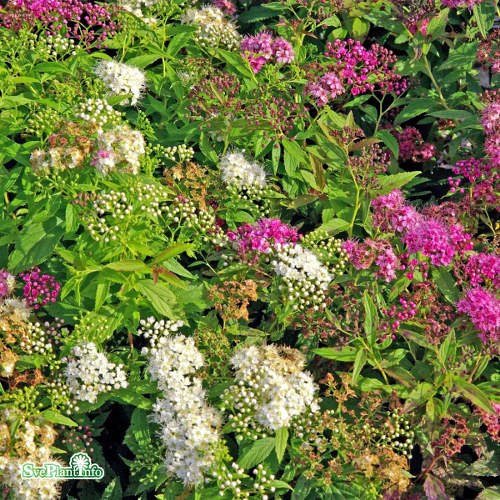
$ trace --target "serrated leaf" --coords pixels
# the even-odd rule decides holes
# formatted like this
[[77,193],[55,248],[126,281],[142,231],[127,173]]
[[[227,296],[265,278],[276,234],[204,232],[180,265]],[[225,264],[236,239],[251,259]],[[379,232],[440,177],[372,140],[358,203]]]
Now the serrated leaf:
[[260,463],[264,461],[271,453],[275,447],[276,443],[275,438],[271,437],[267,437],[256,441],[251,445],[249,449],[238,461],[239,466],[245,469],[251,468]]
[[440,268],[432,270],[432,277],[438,288],[449,303],[455,304],[459,299],[459,291],[457,285],[450,272],[444,268]]
[[282,462],[287,445],[289,433],[288,429],[286,427],[282,427],[276,431],[276,437],[275,435],[276,443],[275,447],[277,456],[278,462]]
[[355,383],[362,369],[366,363],[367,358],[367,354],[365,349],[360,349],[357,354],[354,362],[352,378],[352,382]]
[[399,145],[397,140],[391,132],[387,130],[380,130],[376,133],[375,137],[381,139],[384,144],[388,147],[397,159],[399,155]]
[[418,98],[412,100],[401,112],[394,121],[395,125],[399,125],[405,122],[422,114],[427,113],[440,106],[439,102],[434,99],[430,98]]
[[477,3],[472,8],[475,19],[480,32],[483,38],[487,38],[489,31],[492,27],[495,21],[495,8],[492,2],[483,2]]
[[53,410],[47,409],[40,414],[44,419],[52,423],[68,426],[74,427],[78,425],[78,424],[66,416],[63,415],[58,412]]
[[387,194],[396,189],[398,189],[408,183],[421,173],[420,171],[413,171],[409,172],[403,172],[390,175],[380,176],[378,178],[378,182],[381,187],[371,191],[371,196],[379,196]]
[[495,412],[491,405],[490,401],[483,391],[476,386],[470,383],[459,377],[455,377],[454,381],[458,391],[467,399],[480,408],[488,412],[489,413],[494,414]]
[[138,260],[121,260],[123,261],[113,262],[108,264],[104,267],[117,271],[122,272],[136,272],[147,273],[151,272],[149,267],[143,262]]
[[171,306],[175,304],[175,296],[172,291],[166,288],[160,283],[154,284],[153,280],[140,280],[137,285],[138,290],[145,295],[152,306],[158,313],[171,319],[175,319]]
[[313,353],[325,358],[340,361],[347,362],[351,362],[356,359],[357,349],[350,347],[346,347],[342,349],[330,348],[319,348],[311,350]]
[[191,243],[180,243],[173,245],[164,250],[153,259],[152,264],[158,264],[170,259],[184,252],[191,253],[195,249],[195,245]]

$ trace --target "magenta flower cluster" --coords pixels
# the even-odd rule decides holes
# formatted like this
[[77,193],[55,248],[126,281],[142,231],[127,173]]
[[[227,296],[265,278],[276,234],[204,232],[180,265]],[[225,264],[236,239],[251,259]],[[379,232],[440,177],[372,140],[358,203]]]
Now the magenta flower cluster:
[[374,225],[385,231],[390,230],[401,233],[401,241],[406,244],[409,253],[415,253],[419,252],[430,258],[431,263],[436,266],[445,266],[450,264],[457,253],[461,254],[472,249],[471,237],[464,230],[460,224],[447,224],[438,218],[428,217],[419,213],[412,207],[406,203],[402,194],[398,189],[386,195],[376,198],[372,203]]
[[69,38],[73,38],[81,42],[88,48],[95,43],[99,49],[106,38],[115,34],[116,24],[112,19],[110,11],[107,7],[93,3],[79,0],[15,0],[8,5],[7,11],[0,18],[0,24],[6,27],[17,31],[25,26],[34,26],[37,19],[43,24],[46,30],[46,35],[53,36],[59,33]]
[[384,231],[392,231],[401,233],[410,227],[414,225],[421,216],[411,205],[407,203],[401,190],[394,190],[388,194],[378,197],[373,200],[371,205],[373,212],[373,221],[374,225]]
[[341,95],[346,91],[339,77],[334,72],[328,72],[315,82],[308,82],[305,88],[305,93],[313,97],[315,100],[318,107],[323,107],[331,100]]
[[470,255],[464,269],[465,278],[470,285],[473,286],[483,285],[489,282],[496,291],[500,288],[500,258],[497,254],[476,253],[471,255]]
[[457,310],[461,313],[468,315],[472,323],[479,332],[479,336],[482,341],[486,343],[491,341],[494,345],[500,341],[500,301],[492,292],[480,287],[474,287],[467,291],[465,295],[457,304]]
[[442,4],[445,6],[450,8],[467,7],[470,9],[476,4],[477,4],[483,1],[484,0],[441,0]]
[[254,73],[258,73],[265,64],[273,60],[279,63],[291,63],[294,59],[294,53],[291,43],[281,37],[275,38],[268,31],[262,31],[256,35],[243,37],[240,46],[242,54],[249,62]]
[[491,163],[496,167],[500,167],[500,102],[492,102],[485,107],[482,112],[482,117],[481,121],[486,138],[484,148],[486,153],[489,157]]
[[271,252],[276,244],[281,245],[298,242],[301,237],[296,228],[291,227],[277,219],[261,219],[254,224],[247,223],[242,225],[235,231],[228,231],[227,235],[229,239],[233,244],[238,252],[243,258],[247,259],[249,253],[261,253],[266,254]]
[[436,148],[433,144],[425,142],[420,132],[414,127],[405,127],[402,132],[395,134],[399,144],[399,159],[403,161],[412,161],[418,163],[423,163],[433,158],[436,154]]
[[457,253],[462,254],[472,249],[471,237],[466,233],[461,225],[457,224],[446,225],[442,222],[436,219],[421,218],[414,226],[409,227],[401,239],[407,246],[408,252],[413,253],[421,252],[424,255],[430,258],[431,264],[438,266],[446,266],[450,264]]
[[324,55],[335,60],[335,70],[342,81],[344,87],[349,86],[353,96],[368,92],[379,90],[383,93],[393,92],[398,95],[406,91],[408,85],[406,79],[397,73],[394,68],[397,59],[393,52],[377,44],[373,44],[370,49],[365,48],[360,42],[350,39],[346,41],[337,39],[333,43],[328,41]]
[[236,13],[237,9],[233,2],[230,0],[212,0],[212,4],[216,7],[218,8],[228,16],[232,16]]
[[33,307],[35,310],[50,303],[56,302],[60,292],[61,284],[57,282],[53,276],[42,274],[39,268],[35,266],[31,271],[24,273],[20,273],[19,276],[25,283],[23,291],[24,298],[28,305]]

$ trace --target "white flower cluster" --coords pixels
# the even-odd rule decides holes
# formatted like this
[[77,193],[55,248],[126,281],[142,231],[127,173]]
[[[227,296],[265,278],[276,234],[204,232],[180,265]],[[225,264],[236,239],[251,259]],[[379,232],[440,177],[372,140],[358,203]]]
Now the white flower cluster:
[[89,98],[75,107],[76,116],[75,116],[85,121],[96,124],[101,129],[107,124],[118,125],[121,120],[122,114],[116,110],[103,99],[97,98]]
[[323,303],[325,293],[332,278],[328,270],[320,261],[315,254],[298,244],[288,245],[275,245],[275,258],[271,263],[277,275],[282,277],[288,293],[289,300],[296,303],[292,306],[296,309],[312,306],[315,310],[319,309],[319,304]]
[[[156,348],[161,345],[167,340],[167,336],[173,332],[177,332],[184,324],[184,322],[180,320],[179,321],[161,320],[157,321],[154,317],[149,317],[146,319],[140,319],[140,327],[138,330],[138,334],[149,340],[151,347]],[[143,353],[147,354],[147,348],[143,348]]]
[[132,95],[129,99],[122,101],[122,104],[128,104],[135,105],[138,101],[146,86],[146,78],[143,72],[139,69],[129,65],[112,60],[102,60],[96,65],[95,72],[96,76],[102,79],[112,95]]
[[308,411],[315,412],[319,408],[316,401],[315,395],[317,388],[310,373],[302,372],[305,362],[304,356],[297,350],[285,347],[278,349],[271,345],[259,347],[255,346],[243,347],[234,354],[231,360],[231,364],[234,368],[237,385],[228,388],[222,396],[225,406],[232,408],[234,412],[231,419],[236,432],[253,437],[249,429],[255,426],[252,420],[266,429],[274,431],[283,427],[289,427],[293,424],[293,420]]
[[122,364],[117,365],[109,361],[105,354],[98,352],[96,346],[92,341],[75,346],[72,350],[72,357],[62,359],[63,363],[67,364],[64,370],[64,375],[71,394],[78,400],[87,401],[91,403],[96,402],[98,395],[105,392],[115,389],[126,388],[128,385],[125,372]]
[[241,151],[234,151],[223,155],[220,161],[221,177],[224,182],[229,185],[233,185],[239,188],[252,189],[264,189],[266,185],[266,173],[262,166],[255,161],[249,161]]
[[[195,372],[203,366],[203,356],[196,347],[193,339],[180,335],[172,336],[168,334],[174,324],[151,323],[148,319],[146,324],[152,326],[147,331],[150,336],[156,340],[159,335],[167,334],[162,340],[157,348],[146,349],[142,351],[149,356],[148,369],[152,379],[156,380],[163,395],[153,406],[154,412],[151,417],[161,428],[159,435],[166,449],[165,466],[168,473],[174,475],[188,485],[194,485],[203,481],[205,475],[215,463],[215,453],[219,440],[219,428],[222,422],[218,412],[207,404],[205,392],[200,379],[194,376]],[[154,333],[156,324],[158,333]]]
[[145,141],[140,131],[132,130],[127,125],[121,125],[110,130],[99,132],[97,140],[97,150],[91,163],[102,175],[106,175],[111,171],[119,170],[122,172],[128,172],[134,174],[138,173],[140,166],[140,158],[145,152]]
[[145,17],[142,8],[145,7],[150,7],[160,2],[162,0],[122,0],[117,4],[124,10],[143,20],[147,24],[150,26],[154,26],[158,20],[153,17]]
[[179,144],[181,145],[166,147],[165,150],[166,156],[169,160],[178,162],[189,161],[194,157],[194,149],[184,144]]
[[188,9],[181,17],[182,24],[197,25],[197,30],[195,34],[195,39],[200,46],[205,47],[223,47],[229,50],[239,50],[241,36],[238,32],[233,22],[226,18],[223,12],[219,8],[211,6],[207,6],[200,9]]

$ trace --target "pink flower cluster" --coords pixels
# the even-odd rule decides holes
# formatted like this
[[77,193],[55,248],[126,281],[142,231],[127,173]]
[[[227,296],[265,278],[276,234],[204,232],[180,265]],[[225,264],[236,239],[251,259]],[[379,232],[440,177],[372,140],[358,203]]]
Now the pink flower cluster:
[[482,119],[481,121],[486,138],[484,148],[492,164],[496,167],[500,167],[500,102],[492,102],[485,107],[482,112]]
[[315,82],[308,82],[305,88],[306,94],[311,95],[316,101],[317,107],[323,107],[331,100],[346,92],[345,89],[339,77],[334,72],[328,72]]
[[0,299],[5,297],[9,295],[11,291],[11,287],[10,282],[13,278],[13,277],[8,271],[1,269],[0,270]]
[[52,275],[47,275],[41,274],[40,268],[36,267],[29,272],[19,274],[19,276],[25,283],[23,291],[24,297],[28,305],[38,309],[46,304],[56,302],[58,296],[61,288],[61,284],[57,282]]
[[[494,207],[500,211],[500,198],[497,194],[500,175],[498,168],[494,170],[493,162],[491,163],[471,158],[471,159],[461,160],[456,163],[452,170],[454,174],[462,176],[472,184],[472,195],[474,200],[481,201]],[[460,178],[454,179],[450,177],[448,181],[451,187],[450,191],[455,192],[457,187],[460,186],[462,179]],[[465,192],[463,187],[460,190],[461,193]]]
[[111,18],[110,10],[104,6],[80,0],[14,0],[7,5],[6,13],[0,17],[0,25],[18,32],[24,25],[34,26],[37,19],[45,26],[47,36],[53,36],[60,32],[68,38],[73,38],[81,42],[88,48],[95,43],[99,49],[106,38],[115,34],[116,24]]
[[230,0],[212,0],[212,4],[216,7],[218,8],[228,16],[232,16],[236,13],[237,9],[233,2]]
[[479,337],[485,343],[491,341],[494,345],[500,341],[500,300],[491,292],[481,287],[474,287],[467,291],[465,297],[458,301],[457,306],[458,312],[468,315],[476,329],[480,332]]
[[492,287],[496,290],[500,288],[500,258],[497,254],[475,253],[477,254],[470,255],[467,262],[464,267],[464,277],[471,286],[476,286],[485,284],[487,281],[491,283]]
[[438,266],[446,266],[450,264],[457,253],[463,254],[464,252],[472,249],[471,237],[464,230],[462,226],[458,224],[454,224],[447,226],[442,222],[436,219],[431,219],[423,218],[414,225],[409,227],[401,239],[407,246],[408,252],[413,253],[421,252],[424,255],[430,258],[431,264]]
[[258,73],[265,64],[273,59],[279,63],[291,63],[294,59],[294,53],[291,43],[281,37],[275,38],[268,31],[262,31],[256,35],[244,37],[240,45],[241,51],[250,64],[254,73]]
[[342,248],[346,253],[350,262],[356,270],[367,269],[374,263],[378,268],[376,275],[388,282],[396,278],[396,271],[401,268],[401,262],[388,241],[368,239],[362,242],[351,240],[344,241]]
[[380,196],[374,199],[371,205],[373,212],[373,221],[374,225],[384,231],[404,232],[408,228],[415,224],[417,220],[421,217],[413,207],[405,201],[403,193],[397,189],[386,195]]
[[425,216],[417,211],[406,202],[401,191],[395,190],[388,194],[375,198],[372,203],[374,225],[385,231],[391,230],[402,234],[401,241],[406,244],[409,253],[415,253],[419,252],[428,257],[433,265],[440,266],[450,265],[457,252],[461,254],[472,249],[471,237],[466,233],[461,225],[456,223],[447,224],[438,218]]
[[227,235],[232,242],[238,252],[242,257],[246,258],[249,253],[261,253],[266,254],[271,252],[274,245],[281,245],[298,242],[301,236],[295,228],[291,227],[277,219],[261,219],[255,224],[251,224],[247,223],[242,225],[235,231],[228,231]]
[[445,6],[450,8],[467,7],[470,9],[476,4],[481,2],[484,0],[441,0],[441,3]]
[[360,42],[350,39],[346,41],[338,39],[333,42],[328,42],[326,47],[325,56],[334,59],[336,63],[336,71],[341,79],[344,86],[351,85],[351,94],[355,96],[367,92],[379,90],[383,93],[393,92],[398,95],[406,91],[408,85],[406,79],[397,73],[394,68],[397,59],[393,52],[377,44],[373,44],[370,49],[365,48]]
[[403,161],[412,161],[416,163],[421,163],[431,160],[436,154],[436,149],[433,144],[425,142],[420,132],[414,127],[405,127],[401,133],[396,132],[395,135],[399,143],[399,159]]

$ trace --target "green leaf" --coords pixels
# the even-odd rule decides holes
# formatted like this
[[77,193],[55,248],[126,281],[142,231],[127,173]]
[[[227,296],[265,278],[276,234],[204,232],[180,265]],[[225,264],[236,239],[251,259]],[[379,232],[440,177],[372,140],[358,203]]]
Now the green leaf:
[[96,289],[95,302],[94,306],[94,310],[97,311],[102,307],[109,295],[110,284],[108,280],[97,284]]
[[500,497],[500,487],[499,485],[484,489],[476,498],[476,500],[498,500]]
[[158,256],[153,259],[152,264],[158,264],[164,261],[172,258],[184,252],[191,253],[195,249],[195,245],[191,243],[179,243],[169,247],[161,252]]
[[[278,16],[279,14],[278,9],[270,9],[265,6],[259,5],[252,8],[238,16],[238,23],[248,24],[255,23]],[[285,10],[285,5],[281,7]]]
[[483,2],[474,5],[472,10],[479,30],[483,38],[487,38],[489,30],[492,28],[495,21],[495,8],[492,2]]
[[433,385],[427,382],[421,382],[411,391],[406,401],[406,406],[409,408],[413,408],[421,405],[425,403],[436,394],[436,390]]
[[345,347],[341,349],[331,348],[319,348],[311,350],[313,353],[325,358],[340,361],[347,362],[351,362],[356,359],[357,351],[354,347]]
[[153,307],[158,313],[171,319],[175,319],[171,306],[175,304],[175,296],[172,291],[166,288],[159,283],[155,284],[152,280],[140,280],[137,285],[138,290],[145,295]]
[[365,349],[362,349],[358,351],[354,363],[352,378],[352,382],[355,383],[362,369],[366,363],[367,358],[367,354]]
[[431,35],[430,42],[436,40],[445,33],[448,18],[449,10],[448,8],[443,9],[436,15],[431,18],[427,27],[426,32]]
[[8,264],[9,268],[13,273],[17,273],[33,267],[42,263],[49,258],[53,251],[65,232],[61,219],[55,217],[45,222],[31,223],[26,224],[16,240],[15,249],[9,256]]
[[143,69],[153,63],[162,58],[161,54],[155,53],[157,54],[144,54],[130,59],[126,61],[126,64],[140,69]]
[[489,413],[494,414],[495,412],[491,405],[490,401],[483,391],[476,386],[466,381],[460,377],[455,377],[454,381],[458,391],[467,399],[475,405]]
[[275,438],[267,437],[256,441],[251,445],[249,449],[238,461],[239,466],[245,469],[251,468],[260,463],[264,461],[271,453],[275,448],[276,442]]
[[462,110],[443,110],[439,111],[428,113],[429,116],[445,119],[454,120],[462,120],[473,117],[474,115],[468,111]]
[[457,285],[450,272],[443,267],[432,270],[432,275],[433,279],[437,286],[439,290],[443,295],[447,301],[455,305],[459,299],[459,291]]
[[116,271],[125,272],[131,272],[150,273],[151,271],[149,267],[143,262],[138,260],[124,260],[120,261],[107,264],[105,267]]
[[378,176],[378,182],[381,187],[371,191],[370,194],[372,196],[379,196],[387,194],[394,190],[399,188],[410,182],[413,179],[421,173],[420,171],[412,171],[410,172],[403,172],[390,175]]
[[327,231],[333,234],[337,234],[344,231],[348,230],[350,226],[350,222],[344,220],[339,218],[334,218],[321,225],[319,229]]
[[427,113],[440,106],[438,102],[434,99],[430,98],[418,98],[410,101],[410,102],[401,112],[394,121],[395,125],[399,125],[413,118],[422,114]]
[[134,386],[130,386],[126,388],[115,389],[110,396],[112,400],[131,405],[137,408],[148,410],[152,409],[152,401],[138,393],[133,387]]
[[363,294],[362,301],[364,309],[365,314],[364,321],[364,330],[367,337],[370,341],[371,344],[374,339],[374,330],[376,326],[377,318],[377,311],[374,303],[372,298],[366,289]]
[[100,498],[103,500],[119,500],[123,498],[123,493],[119,479],[116,476],[107,486]]
[[52,423],[73,427],[79,425],[69,418],[63,415],[56,411],[47,409],[40,414],[44,419]]
[[289,433],[288,429],[286,427],[282,427],[276,431],[276,443],[275,447],[278,460],[278,462],[282,462],[287,445]]
[[398,158],[399,154],[399,145],[397,140],[393,134],[387,130],[380,130],[376,133],[375,137],[381,139],[385,145],[389,148],[395,157]]
[[175,35],[169,42],[167,47],[166,52],[169,56],[174,57],[186,44],[190,40],[192,36],[191,29],[189,32],[185,32]]

